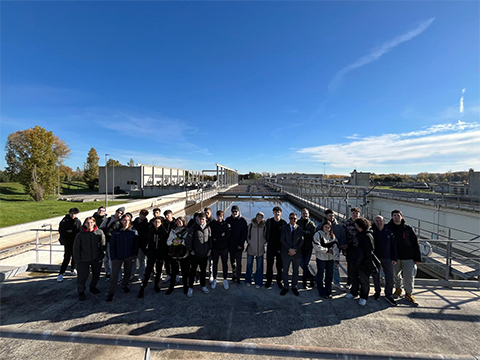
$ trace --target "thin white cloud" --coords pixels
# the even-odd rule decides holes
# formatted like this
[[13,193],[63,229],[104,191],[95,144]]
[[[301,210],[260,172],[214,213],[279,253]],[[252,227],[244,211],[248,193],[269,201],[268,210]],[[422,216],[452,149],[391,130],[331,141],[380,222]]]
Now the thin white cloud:
[[382,56],[397,46],[414,38],[426,30],[433,22],[436,18],[432,18],[424,22],[414,29],[406,33],[386,42],[380,46],[371,50],[370,53],[362,57],[352,64],[345,67],[336,73],[329,85],[329,91],[332,91],[339,87],[346,74],[355,69],[359,68],[379,59]]
[[[427,129],[406,133],[384,135],[367,137],[360,140],[354,140],[348,143],[332,144],[301,149],[296,152],[305,155],[315,162],[327,162],[331,167],[352,169],[364,168],[370,171],[396,168],[400,166],[419,167],[423,163],[427,163],[440,165],[446,162],[463,163],[467,159],[472,163],[470,167],[478,163],[480,148],[480,123],[465,123],[460,121],[454,124],[442,124],[433,126]],[[418,171],[423,171],[420,167]]]
[[462,89],[462,97],[461,95],[459,110],[461,115],[463,115],[464,111],[464,94],[466,89],[464,89],[466,88]]
[[197,133],[198,129],[179,119],[165,117],[160,114],[155,113],[147,114],[136,113],[125,111],[115,111],[113,112],[95,109],[84,115],[95,121],[97,125],[106,129],[114,133],[119,133],[125,136],[139,138],[154,142],[173,146],[193,153],[197,153],[208,156],[212,155],[208,149],[198,146],[191,142],[192,135]]

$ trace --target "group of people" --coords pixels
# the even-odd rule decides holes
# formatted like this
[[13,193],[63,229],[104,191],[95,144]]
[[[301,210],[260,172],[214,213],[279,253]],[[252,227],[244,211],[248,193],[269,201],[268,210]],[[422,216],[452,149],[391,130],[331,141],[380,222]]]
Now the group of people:
[[[332,299],[332,287],[347,291],[346,298],[358,299],[358,304],[365,307],[370,291],[370,276],[373,277],[375,291],[373,296],[376,301],[381,296],[380,273],[385,273],[384,297],[391,305],[396,306],[396,301],[402,294],[402,286],[405,291],[405,298],[412,306],[419,306],[413,295],[416,266],[421,260],[418,240],[412,228],[407,225],[400,210],[393,210],[388,225],[381,215],[375,216],[373,224],[361,215],[359,208],[351,208],[351,216],[342,224],[338,223],[333,211],[329,209],[325,211],[324,221],[318,226],[309,218],[309,209],[302,209],[300,219],[295,212],[289,213],[288,222],[282,218],[282,210],[278,205],[273,208],[273,216],[267,219],[261,211],[249,222],[241,215],[238,205],[232,205],[230,216],[226,217],[224,211],[218,209],[215,219],[209,206],[197,214],[187,223],[183,217],[174,218],[171,210],[167,210],[161,215],[160,208],[153,209],[153,219],[147,220],[149,211],[143,208],[136,219],[122,207],[118,208],[113,216],[107,216],[105,207],[100,207],[94,215],[85,219],[82,225],[77,217],[79,210],[73,207],[59,224],[60,242],[65,248],[64,258],[56,281],[61,282],[70,261],[72,273],[77,275],[79,299],[86,300],[86,283],[91,273],[90,292],[96,294],[100,292],[97,287],[103,262],[106,280],[110,281],[107,302],[113,301],[117,284],[121,285],[123,292],[130,293],[129,283],[137,278],[142,281],[138,296],[143,299],[148,283],[153,279],[154,291],[159,293],[163,270],[168,274],[164,282],[169,284],[166,294],[170,295],[174,290],[176,284],[183,284],[183,290],[187,297],[192,297],[195,283],[199,280],[201,291],[207,295],[210,291],[207,285],[207,270],[211,290],[217,287],[218,265],[221,258],[224,290],[229,290],[229,263],[231,268],[231,282],[241,286],[242,254],[247,252],[247,263],[245,277],[246,286],[272,288],[274,264],[276,269],[276,283],[280,290],[280,295],[284,296],[290,291],[298,297],[299,267],[303,270],[303,289],[317,287],[319,295],[326,299]],[[345,256],[347,267],[347,282],[345,286],[340,284],[340,255]],[[315,256],[316,272],[310,264],[313,252]],[[266,269],[264,273],[264,259],[266,255]],[[257,267],[253,273],[253,262]],[[123,279],[120,273],[123,265]]]

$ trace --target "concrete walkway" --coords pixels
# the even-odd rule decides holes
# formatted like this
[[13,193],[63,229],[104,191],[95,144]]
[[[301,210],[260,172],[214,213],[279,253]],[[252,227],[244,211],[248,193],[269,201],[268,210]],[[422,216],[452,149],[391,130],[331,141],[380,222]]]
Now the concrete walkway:
[[[344,293],[334,293],[334,300],[321,300],[315,290],[301,290],[298,298],[290,292],[282,298],[277,287],[270,289],[234,285],[227,291],[220,285],[205,296],[196,285],[194,295],[189,300],[178,287],[169,297],[165,293],[165,285],[160,294],[155,293],[151,284],[147,287],[144,299],[137,299],[139,284],[131,284],[131,294],[124,294],[119,286],[112,304],[105,302],[108,284],[101,279],[99,285],[102,294],[94,295],[87,292],[87,300],[79,303],[76,288],[76,277],[67,275],[62,283],[56,283],[56,273],[22,273],[0,284],[1,325],[34,330],[55,330],[174,338],[325,347],[385,351],[399,351],[480,356],[480,291],[417,287],[415,294],[421,306],[413,309],[402,299],[397,307],[392,307],[382,298],[377,302],[371,297],[365,307],[360,307],[355,300],[344,299]],[[41,341],[0,339],[0,359],[7,359],[143,359],[144,350],[136,348],[62,343]],[[166,351],[152,350],[151,359],[267,359],[259,356],[205,353],[170,350]]]

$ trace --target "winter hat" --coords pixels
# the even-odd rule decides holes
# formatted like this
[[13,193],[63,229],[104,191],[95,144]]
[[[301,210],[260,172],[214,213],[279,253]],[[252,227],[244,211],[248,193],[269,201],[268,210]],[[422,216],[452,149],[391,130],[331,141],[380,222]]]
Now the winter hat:
[[121,211],[123,215],[124,213],[125,215],[125,207],[121,207],[117,209],[116,212]]
[[232,213],[234,211],[239,211],[239,207],[237,205],[233,205],[231,209]]
[[264,213],[262,212],[258,212],[256,215],[256,217],[261,216],[263,219],[264,217]]

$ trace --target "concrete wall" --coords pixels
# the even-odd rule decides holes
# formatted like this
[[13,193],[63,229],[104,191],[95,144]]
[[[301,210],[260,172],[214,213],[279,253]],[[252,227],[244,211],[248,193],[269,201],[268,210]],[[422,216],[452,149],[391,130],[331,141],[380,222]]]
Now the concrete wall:
[[480,172],[474,172],[472,168],[469,172],[469,195],[472,196],[480,196]]
[[[448,237],[448,232],[447,228],[452,228],[451,233],[452,238],[460,240],[469,240],[475,236],[464,233],[467,232],[478,235],[480,234],[480,214],[474,212],[464,211],[447,208],[437,208],[419,203],[410,203],[394,200],[374,197],[370,198],[369,211],[372,215],[380,214],[390,221],[390,214],[392,210],[397,209],[401,210],[408,224],[417,227],[419,219],[421,223],[421,227],[441,234]],[[452,229],[458,229],[463,231],[457,231]],[[414,218],[418,220],[413,220],[408,218]],[[433,223],[428,225],[427,221]]]
[[[131,167],[123,166],[121,167],[108,167],[107,171],[108,191],[111,194],[113,190],[113,187],[118,186],[124,190],[130,191],[136,185],[132,184],[129,184],[129,182],[136,182],[139,189],[142,186],[141,167]],[[105,194],[105,167],[99,167],[99,193]]]

